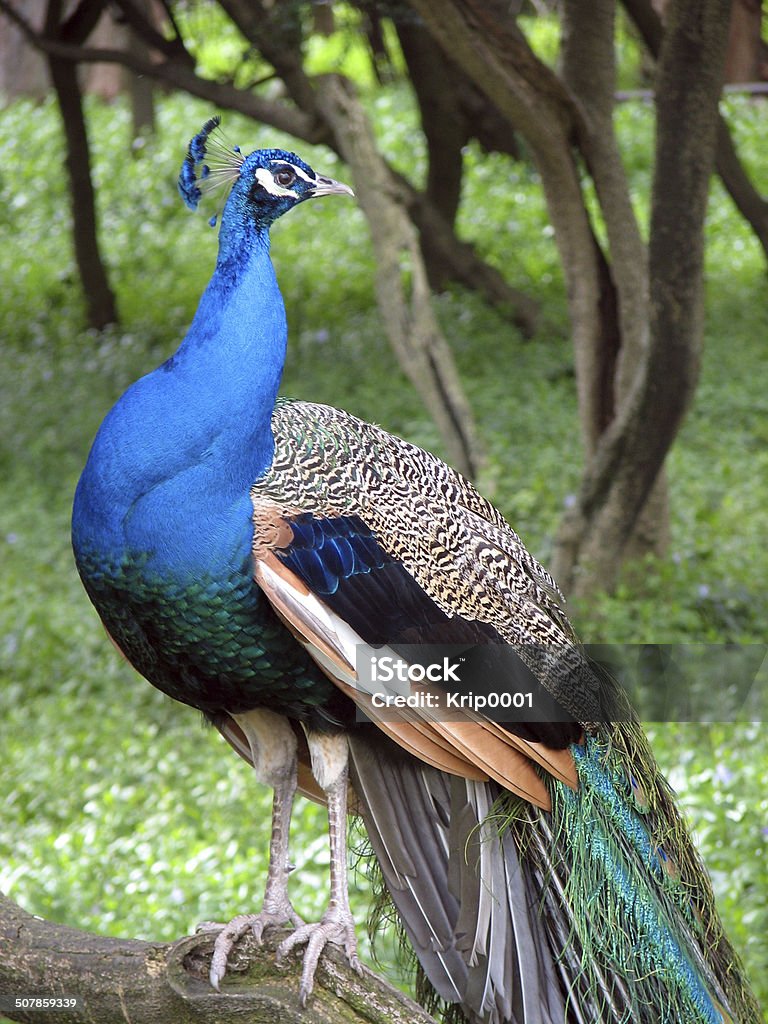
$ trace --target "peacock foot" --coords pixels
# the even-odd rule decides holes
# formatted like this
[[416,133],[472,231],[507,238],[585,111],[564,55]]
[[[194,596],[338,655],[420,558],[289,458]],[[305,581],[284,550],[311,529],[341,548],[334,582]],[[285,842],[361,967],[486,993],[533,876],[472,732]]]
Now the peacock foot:
[[308,927],[287,900],[285,905],[271,907],[255,914],[240,914],[226,924],[207,922],[197,925],[197,932],[219,930],[215,941],[209,975],[210,983],[215,990],[219,991],[221,982],[226,972],[229,956],[234,946],[244,935],[250,931],[257,943],[261,944],[264,931],[267,927],[282,927],[288,922],[298,929]]
[[299,927],[278,946],[276,959],[279,964],[289,952],[298,946],[306,944],[300,984],[300,1005],[305,1006],[313,988],[315,972],[322,952],[328,942],[342,946],[350,965],[358,974],[362,975],[362,965],[357,954],[357,943],[353,918],[349,910],[335,905],[330,905],[320,922],[305,924]]

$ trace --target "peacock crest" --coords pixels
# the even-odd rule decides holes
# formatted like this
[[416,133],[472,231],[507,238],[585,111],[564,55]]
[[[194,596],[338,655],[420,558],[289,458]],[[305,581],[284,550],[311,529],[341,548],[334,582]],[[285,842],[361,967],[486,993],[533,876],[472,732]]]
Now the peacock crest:
[[[244,160],[240,147],[229,142],[221,129],[221,119],[218,115],[207,120],[200,130],[190,141],[178,180],[178,189],[187,207],[196,210],[204,193],[211,193],[223,187],[225,191],[224,202],[233,183],[239,177]],[[209,221],[212,228],[216,225],[219,214],[214,214]]]

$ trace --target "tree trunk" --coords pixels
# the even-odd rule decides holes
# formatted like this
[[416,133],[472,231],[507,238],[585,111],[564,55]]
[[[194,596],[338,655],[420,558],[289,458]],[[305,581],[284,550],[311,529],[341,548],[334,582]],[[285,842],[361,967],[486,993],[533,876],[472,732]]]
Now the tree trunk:
[[[594,182],[606,228],[611,261],[603,270],[605,301],[615,305],[615,331],[603,331],[604,350],[593,354],[593,363],[582,370],[584,388],[594,389],[593,401],[581,403],[582,431],[585,441],[587,466],[594,455],[600,437],[631,393],[637,375],[642,372],[648,344],[649,301],[648,256],[633,209],[626,175],[613,128],[613,113],[616,82],[614,34],[615,0],[565,0],[563,14],[562,78],[574,97],[578,98],[584,117],[581,149]],[[622,557],[628,559],[665,554],[669,539],[669,500],[666,474],[663,465],[639,514]],[[562,580],[571,568],[557,564],[552,567]],[[597,420],[584,422],[590,411]]]
[[717,137],[717,104],[721,87],[729,11],[729,0],[672,0],[667,10],[666,28],[660,54],[656,92],[657,136],[650,237],[650,334],[647,358],[620,415],[603,437],[574,509],[566,517],[559,537],[558,570],[567,588],[583,593],[614,584],[617,568],[645,500],[688,408],[698,377],[702,327],[703,224]]
[[[90,152],[78,74],[77,63],[50,51],[47,55],[51,77],[61,114],[65,136],[66,154],[65,162],[69,178],[74,247],[86,305],[88,324],[99,330],[117,319],[116,306],[99,249],[95,200],[90,167]],[[65,18],[63,0],[49,0],[41,37],[47,41],[81,44],[95,28],[102,12],[102,4],[97,0],[84,0]]]
[[77,73],[77,64],[51,56],[49,60],[50,72],[61,114],[66,143],[66,167],[69,176],[74,248],[85,300],[89,327],[100,329],[117,321],[116,305],[99,249],[94,191],[91,178],[89,146]]
[[[731,196],[739,211],[751,226],[768,259],[768,203],[755,188],[741,164],[726,121],[720,114],[718,120],[718,137],[716,155],[716,168],[724,186]],[[657,59],[661,48],[662,31],[661,21],[649,0],[622,0],[624,7],[640,33],[646,46],[653,57]]]
[[[72,1024],[158,1024],[237,1024],[246,1020],[251,1024],[418,1024],[436,1024],[431,1017],[390,984],[366,969],[362,979],[350,968],[340,949],[330,946],[321,958],[308,1008],[301,1007],[298,996],[302,957],[293,955],[283,968],[275,965],[275,949],[286,933],[270,930],[262,947],[249,938],[240,941],[230,958],[229,970],[219,994],[212,989],[207,978],[214,938],[211,933],[197,934],[168,944],[99,936],[42,920],[25,912],[0,893],[0,1013],[15,1021],[37,1024],[42,1020]],[[77,1007],[67,1010],[16,1008],[15,999],[21,997],[77,998]]]

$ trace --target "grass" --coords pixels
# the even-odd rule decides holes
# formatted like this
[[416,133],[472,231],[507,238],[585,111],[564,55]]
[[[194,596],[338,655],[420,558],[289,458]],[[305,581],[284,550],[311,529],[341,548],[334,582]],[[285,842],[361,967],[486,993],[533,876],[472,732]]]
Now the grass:
[[[174,182],[187,137],[211,112],[195,101],[169,99],[161,102],[158,135],[137,155],[130,155],[128,111],[121,105],[89,107],[104,245],[121,312],[121,326],[99,334],[81,330],[82,306],[71,250],[65,187],[60,134],[54,107],[17,103],[5,112],[0,181],[2,372],[0,383],[0,744],[0,887],[33,913],[103,933],[171,940],[203,919],[230,916],[257,901],[264,880],[269,796],[194,713],[163,698],[115,657],[76,578],[67,537],[71,497],[91,439],[106,410],[128,384],[174,350],[212,268],[216,235],[177,201]],[[764,643],[768,568],[768,455],[763,367],[768,326],[765,271],[757,244],[715,184],[708,225],[706,346],[699,395],[669,462],[673,512],[671,557],[626,572],[618,591],[574,612],[581,635],[592,642]],[[577,486],[580,469],[576,399],[562,279],[536,176],[528,167],[470,150],[460,228],[513,283],[536,295],[545,310],[539,335],[529,344],[471,295],[448,293],[436,305],[457,358],[490,457],[484,484],[536,554],[546,562],[564,503]],[[351,204],[311,204],[274,231],[274,258],[288,308],[291,342],[283,392],[341,406],[437,451],[440,440],[387,347],[372,297],[372,258],[362,217]],[[713,877],[723,916],[761,997],[768,1003],[768,746],[760,723],[653,726],[654,745],[681,798]],[[294,821],[295,895],[298,911],[316,918],[326,900],[324,812],[303,801]],[[616,115],[641,221],[647,212],[649,110],[625,104]],[[380,136],[397,162],[419,170],[424,154],[414,151],[405,98],[385,91],[371,103]],[[763,160],[766,106],[731,100],[739,146],[765,192],[768,188]],[[228,116],[227,132],[244,146],[279,144],[279,135]],[[325,173],[345,177],[326,152],[302,146],[302,155]],[[354,910],[365,917],[367,882],[359,877]]]

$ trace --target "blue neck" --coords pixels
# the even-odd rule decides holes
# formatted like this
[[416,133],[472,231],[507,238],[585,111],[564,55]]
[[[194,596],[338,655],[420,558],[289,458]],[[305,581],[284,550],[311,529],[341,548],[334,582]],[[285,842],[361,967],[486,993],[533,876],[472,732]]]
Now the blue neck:
[[77,491],[73,521],[74,543],[109,551],[117,558],[124,552],[147,552],[151,560],[171,565],[199,563],[215,557],[210,535],[226,532],[227,516],[243,517],[251,484],[271,463],[274,447],[270,423],[285,358],[286,328],[284,307],[269,255],[269,233],[251,224],[232,232],[223,223],[218,264],[185,339],[173,357],[131,387],[108,414],[96,438]]

